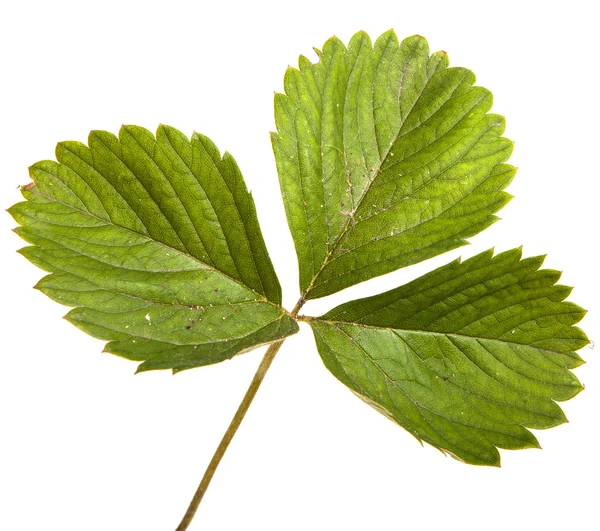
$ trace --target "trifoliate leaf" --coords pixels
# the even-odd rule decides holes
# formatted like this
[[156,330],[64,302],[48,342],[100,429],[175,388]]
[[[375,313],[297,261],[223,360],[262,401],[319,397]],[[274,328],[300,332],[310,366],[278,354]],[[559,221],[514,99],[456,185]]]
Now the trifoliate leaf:
[[515,168],[504,164],[512,150],[512,143],[501,136],[504,130],[504,118],[488,113],[493,102],[490,91],[473,85],[476,77],[466,68],[449,68],[446,52],[430,54],[426,39],[415,35],[399,43],[393,31],[388,31],[373,44],[365,33],[357,33],[346,48],[336,37],[326,42],[316,65],[300,56],[299,69],[289,68],[284,79],[285,94],[275,95],[276,132],[272,137],[286,213],[295,244],[300,270],[300,288],[306,299],[322,297],[368,279],[423,260],[465,244],[465,239],[478,233],[496,220],[494,215],[511,197],[502,191],[514,177]]
[[123,126],[118,137],[100,130],[90,133],[89,147],[77,142],[62,142],[56,148],[57,161],[41,161],[29,169],[34,184],[22,188],[26,201],[13,206],[9,211],[22,226],[15,231],[33,245],[20,251],[26,258],[50,273],[36,287],[58,302],[75,308],[66,315],[68,320],[93,336],[109,341],[105,351],[142,362],[138,370],[165,369],[181,370],[222,361],[248,349],[282,338],[299,330],[295,321],[280,307],[281,290],[261,234],[253,201],[234,160],[227,152],[223,156],[208,138],[195,133],[190,140],[173,128],[160,126],[156,138],[149,131],[137,126]]
[[556,401],[569,400],[581,390],[581,384],[569,370],[583,363],[575,352],[588,343],[585,334],[575,325],[585,313],[578,305],[564,301],[571,288],[555,285],[560,275],[556,270],[539,270],[543,257],[521,259],[521,251],[516,249],[492,257],[492,251],[480,254],[462,263],[455,261],[401,287],[379,295],[343,304],[319,318],[310,320],[320,354],[327,368],[356,394],[418,438],[470,464],[499,465],[498,448],[518,449],[538,446],[536,439],[526,428],[549,428],[567,421]]

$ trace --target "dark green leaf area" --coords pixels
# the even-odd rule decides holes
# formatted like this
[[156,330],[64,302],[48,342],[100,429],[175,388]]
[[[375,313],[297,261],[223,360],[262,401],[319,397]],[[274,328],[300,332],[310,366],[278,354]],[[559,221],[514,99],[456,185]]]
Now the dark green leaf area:
[[497,448],[517,449],[538,446],[537,439],[525,428],[544,429],[561,424],[567,420],[556,402],[571,399],[583,388],[570,370],[580,365],[583,360],[574,352],[588,343],[587,336],[575,325],[586,313],[578,305],[564,301],[571,289],[556,284],[560,274],[552,270],[539,270],[543,257],[521,259],[521,250],[516,249],[494,256],[490,250],[463,262],[455,261],[401,287],[379,295],[343,304],[311,322],[320,355],[330,371],[359,396],[417,437],[467,463],[499,466],[500,459]]
[[278,304],[282,295],[259,229],[253,201],[230,154],[221,157],[215,146],[205,137],[194,135],[191,141],[173,128],[161,126],[156,136],[137,126],[122,127],[119,138],[105,132],[92,132],[89,147],[72,141],[57,145],[57,162],[43,161],[32,166],[30,173],[35,185],[22,189],[26,200],[9,209],[21,226],[15,231],[33,246],[22,249],[22,255],[49,273],[36,287],[58,302],[75,308],[67,316],[68,320],[93,336],[109,341],[106,351],[142,362],[138,370],[171,369],[176,371],[225,360],[244,350],[279,339],[297,331],[297,325]]
[[416,35],[399,43],[393,31],[384,33],[373,45],[366,33],[356,33],[347,47],[335,37],[326,42],[316,65],[301,56],[298,69],[288,68],[284,82],[285,94],[277,94],[275,104],[277,131],[272,138],[288,221],[295,243],[300,269],[300,286],[307,299],[322,297],[368,279],[423,260],[465,244],[466,238],[477,234],[497,219],[494,215],[511,197],[503,191],[513,178],[516,169],[504,163],[512,153],[512,142],[503,137],[505,119],[490,112],[493,97],[487,89],[475,86],[475,74],[464,68],[449,68],[446,52],[429,53],[428,41]]

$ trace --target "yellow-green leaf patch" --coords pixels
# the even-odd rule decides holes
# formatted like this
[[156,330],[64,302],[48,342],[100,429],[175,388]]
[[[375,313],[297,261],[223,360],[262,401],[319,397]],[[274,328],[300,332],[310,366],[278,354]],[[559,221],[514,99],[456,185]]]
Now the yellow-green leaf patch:
[[315,65],[301,56],[298,69],[288,68],[284,82],[285,94],[275,95],[276,132],[272,139],[287,217],[294,240],[300,269],[300,288],[306,299],[322,297],[368,279],[419,262],[465,244],[467,237],[477,234],[497,219],[494,215],[511,197],[503,191],[512,179],[516,170],[505,163],[512,151],[512,142],[503,137],[504,118],[490,113],[492,94],[485,88],[474,86],[475,75],[466,68],[448,68],[448,58],[444,51],[431,54],[426,40],[419,36],[409,37],[400,43],[392,30],[381,35],[373,45],[365,32],[356,33],[347,47],[335,37],[326,42]]

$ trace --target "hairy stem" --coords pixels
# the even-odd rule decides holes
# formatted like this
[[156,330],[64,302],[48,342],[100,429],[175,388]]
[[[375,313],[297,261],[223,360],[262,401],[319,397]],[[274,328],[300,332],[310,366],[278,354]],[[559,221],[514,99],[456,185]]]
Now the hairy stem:
[[[187,530],[212,479],[217,468],[229,445],[240,425],[256,394],[275,356],[279,350],[285,339],[271,344],[267,350],[253,378],[247,391],[208,466],[184,516],[176,531],[183,531]],[[292,317],[296,317],[300,309],[304,303],[304,298],[301,297],[291,313]]]

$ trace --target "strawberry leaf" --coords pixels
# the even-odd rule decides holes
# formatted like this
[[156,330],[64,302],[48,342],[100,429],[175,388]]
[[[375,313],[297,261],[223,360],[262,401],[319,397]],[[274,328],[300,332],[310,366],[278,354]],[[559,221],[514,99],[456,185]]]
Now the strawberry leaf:
[[575,351],[588,344],[587,336],[575,325],[586,312],[575,304],[564,301],[571,289],[555,284],[560,275],[556,270],[539,270],[543,257],[522,259],[519,248],[492,257],[492,251],[480,254],[462,263],[454,261],[406,285],[379,295],[343,304],[319,318],[310,320],[321,357],[329,370],[360,397],[417,437],[467,463],[499,466],[498,448],[518,449],[538,446],[536,439],[526,428],[548,429],[567,420],[555,401],[569,400],[583,388],[570,370],[583,363]]
[[65,317],[90,335],[109,341],[105,351],[142,362],[138,370],[164,369],[177,371],[222,361],[244,351],[282,338],[299,330],[297,324],[281,307],[281,289],[265,247],[256,216],[255,207],[234,159],[227,152],[222,156],[210,139],[195,133],[190,141],[176,129],[160,126],[156,137],[139,126],[124,126],[118,138],[102,130],[90,133],[89,147],[77,142],[60,142],[56,151],[57,161],[41,161],[30,168],[34,184],[22,188],[27,201],[16,204],[9,211],[22,226],[15,231],[32,245],[21,250],[23,256],[50,273],[36,287],[61,304],[75,307]]
[[299,69],[288,68],[284,79],[285,93],[276,95],[275,114],[278,133],[271,135],[288,222],[295,242],[300,271],[300,288],[306,299],[322,297],[368,279],[423,260],[466,244],[465,238],[477,234],[497,219],[494,215],[511,197],[503,191],[513,177],[516,169],[504,163],[512,152],[512,142],[502,137],[504,118],[489,113],[493,97],[488,90],[473,85],[476,76],[465,68],[449,68],[446,52],[430,54],[426,39],[415,35],[399,43],[393,30],[382,35],[373,46],[366,33],[357,33],[346,48],[336,37],[326,42],[317,65],[300,56]]

